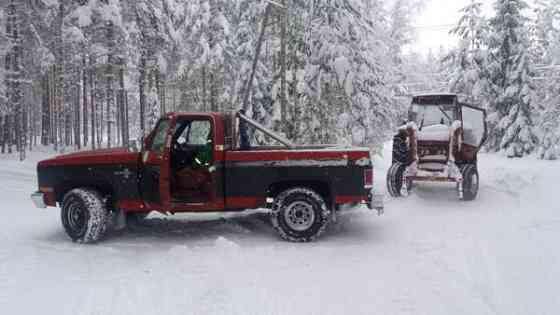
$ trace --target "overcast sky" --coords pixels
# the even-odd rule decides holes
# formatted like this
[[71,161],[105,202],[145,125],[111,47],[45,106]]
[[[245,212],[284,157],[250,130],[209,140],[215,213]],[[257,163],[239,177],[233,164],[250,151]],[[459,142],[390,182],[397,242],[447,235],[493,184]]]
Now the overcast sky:
[[[449,34],[449,30],[456,25],[461,15],[459,10],[469,4],[471,0],[424,0],[424,6],[422,11],[414,22],[416,29],[416,41],[408,49],[412,52],[427,54],[431,49],[435,54],[439,49],[441,45],[446,49],[453,47],[457,44],[457,39]],[[493,15],[493,4],[496,0],[479,0],[483,5],[483,15],[489,17]],[[534,3],[534,0],[525,0],[529,4]],[[526,15],[531,12],[525,12]]]
[[[449,34],[449,30],[456,25],[461,15],[459,10],[469,4],[471,0],[425,0],[425,2],[423,10],[414,22],[416,33],[416,41],[409,49],[413,52],[427,54],[431,48],[434,53],[438,51],[440,46],[442,46],[447,49],[456,45],[457,39]],[[494,0],[481,0],[484,4],[483,9],[483,15],[490,16],[493,12],[492,5]]]

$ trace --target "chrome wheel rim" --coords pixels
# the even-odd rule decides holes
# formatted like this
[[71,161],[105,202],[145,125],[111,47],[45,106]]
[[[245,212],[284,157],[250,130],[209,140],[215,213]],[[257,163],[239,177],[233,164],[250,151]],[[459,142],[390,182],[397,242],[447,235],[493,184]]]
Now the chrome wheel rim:
[[301,201],[296,201],[288,206],[284,213],[284,217],[287,225],[292,229],[296,231],[304,231],[310,228],[313,224],[315,220],[315,213],[313,207],[309,203]]

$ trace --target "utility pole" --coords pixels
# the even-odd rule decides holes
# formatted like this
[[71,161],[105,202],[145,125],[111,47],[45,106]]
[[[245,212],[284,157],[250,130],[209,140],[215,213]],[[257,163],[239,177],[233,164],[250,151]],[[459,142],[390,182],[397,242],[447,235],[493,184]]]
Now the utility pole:
[[107,147],[111,149],[112,143],[112,128],[111,124],[113,121],[113,109],[114,111],[113,104],[114,97],[113,84],[114,75],[113,70],[113,61],[114,39],[114,28],[112,22],[107,22],[107,44],[109,52],[107,57],[106,80],[106,92],[107,134]]
[[262,47],[262,42],[263,42],[266,29],[268,22],[270,11],[270,6],[272,5],[268,4],[265,10],[264,16],[262,21],[261,30],[257,43],[251,73],[248,81],[245,88],[243,99],[243,109],[246,110],[248,109],[248,104],[250,92],[251,92],[255,74]]
[[287,86],[286,77],[286,49],[287,41],[286,37],[287,29],[287,17],[286,0],[282,0],[281,4],[285,8],[282,10],[280,10],[281,14],[280,17],[281,21],[280,26],[280,64],[281,86],[281,93],[280,97],[281,107],[281,125],[282,131],[286,134],[288,133],[287,116],[287,105],[286,84]]

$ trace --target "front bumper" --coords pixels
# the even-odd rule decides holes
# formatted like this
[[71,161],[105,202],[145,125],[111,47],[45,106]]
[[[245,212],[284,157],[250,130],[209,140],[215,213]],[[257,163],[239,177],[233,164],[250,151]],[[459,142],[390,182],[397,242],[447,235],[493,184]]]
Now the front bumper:
[[373,210],[377,210],[379,216],[380,215],[384,213],[384,196],[385,195],[372,192],[368,195],[368,208]]
[[42,209],[47,208],[47,206],[45,200],[45,194],[42,192],[36,192],[30,195],[31,199],[36,207]]

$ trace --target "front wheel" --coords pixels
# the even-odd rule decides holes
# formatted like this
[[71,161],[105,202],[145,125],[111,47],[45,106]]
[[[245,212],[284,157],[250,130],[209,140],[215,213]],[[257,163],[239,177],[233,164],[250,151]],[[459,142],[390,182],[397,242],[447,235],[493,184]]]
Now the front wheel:
[[312,241],[321,235],[324,231],[329,223],[330,213],[323,198],[318,194],[312,190],[305,188],[291,188],[279,194],[276,199],[271,214],[271,220],[274,227],[283,239],[294,242],[307,242]]
[[85,243],[92,243],[102,239],[107,229],[109,213],[101,195],[96,191],[88,189],[81,188],[77,189],[73,189],[64,196],[61,212],[61,218],[63,226],[67,234],[74,242]]
[[406,137],[404,137],[399,134],[393,137],[392,159],[392,163],[406,163],[409,159],[409,150],[408,145],[406,139]]
[[476,199],[478,193],[479,187],[479,175],[475,164],[467,164],[461,166],[461,171],[463,179],[463,201],[471,201]]

